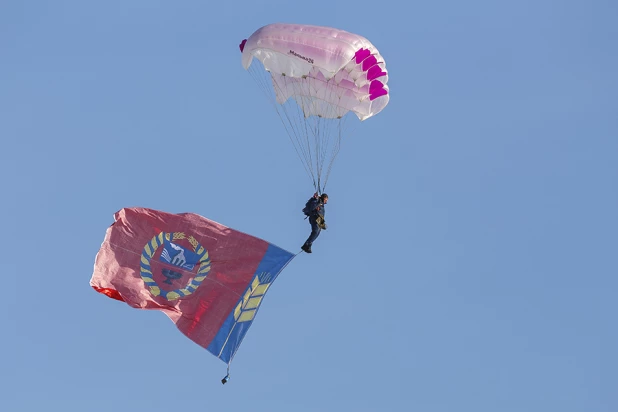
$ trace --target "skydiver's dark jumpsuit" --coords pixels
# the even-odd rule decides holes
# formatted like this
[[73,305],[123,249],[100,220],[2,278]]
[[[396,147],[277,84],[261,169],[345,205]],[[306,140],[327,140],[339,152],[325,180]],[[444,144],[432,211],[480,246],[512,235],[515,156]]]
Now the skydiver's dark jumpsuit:
[[303,246],[307,246],[310,250],[312,244],[318,237],[321,231],[321,229],[318,225],[316,220],[319,215],[324,219],[325,211],[325,206],[322,200],[318,198],[313,204],[314,205],[309,215],[309,221],[311,225],[312,230],[310,235]]

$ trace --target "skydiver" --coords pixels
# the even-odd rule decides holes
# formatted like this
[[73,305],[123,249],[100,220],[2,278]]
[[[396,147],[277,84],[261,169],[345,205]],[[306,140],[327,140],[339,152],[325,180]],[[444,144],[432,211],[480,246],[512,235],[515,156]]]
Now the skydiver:
[[303,212],[309,217],[309,221],[312,230],[310,235],[306,241],[300,248],[307,253],[312,253],[311,247],[313,242],[317,239],[322,229],[326,230],[327,228],[324,217],[325,213],[325,205],[328,201],[328,195],[324,193],[319,196],[317,192],[307,202]]

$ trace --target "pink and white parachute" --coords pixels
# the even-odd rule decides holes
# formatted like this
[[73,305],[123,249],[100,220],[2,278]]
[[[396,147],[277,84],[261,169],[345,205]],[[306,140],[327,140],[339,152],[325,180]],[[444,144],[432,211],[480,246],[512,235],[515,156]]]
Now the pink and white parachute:
[[[240,44],[243,67],[248,70],[271,98],[283,122],[295,148],[314,184],[316,191],[323,191],[335,157],[339,150],[348,114],[352,114],[362,121],[381,112],[389,102],[388,75],[384,60],[376,48],[364,37],[334,28],[305,25],[281,24],[270,24],[259,29]],[[254,58],[260,61],[261,65],[252,64]]]

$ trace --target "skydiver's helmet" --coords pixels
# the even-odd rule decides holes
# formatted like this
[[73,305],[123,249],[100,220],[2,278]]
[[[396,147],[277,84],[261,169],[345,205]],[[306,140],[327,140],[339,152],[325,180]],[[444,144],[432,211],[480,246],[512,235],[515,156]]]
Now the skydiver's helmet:
[[328,195],[326,193],[322,193],[320,197],[323,202],[327,199],[328,199]]

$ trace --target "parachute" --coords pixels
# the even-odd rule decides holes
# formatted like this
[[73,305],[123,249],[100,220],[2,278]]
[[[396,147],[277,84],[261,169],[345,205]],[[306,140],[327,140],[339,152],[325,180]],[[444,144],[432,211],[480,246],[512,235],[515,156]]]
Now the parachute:
[[[361,122],[383,111],[389,100],[388,75],[384,60],[375,47],[364,37],[334,28],[318,26],[285,24],[270,24],[259,29],[241,43],[242,65],[262,88],[275,108],[306,171],[312,180],[316,191],[323,193],[335,159],[340,149],[342,137],[349,133],[351,117],[356,116]],[[252,64],[254,57],[262,64]]]

